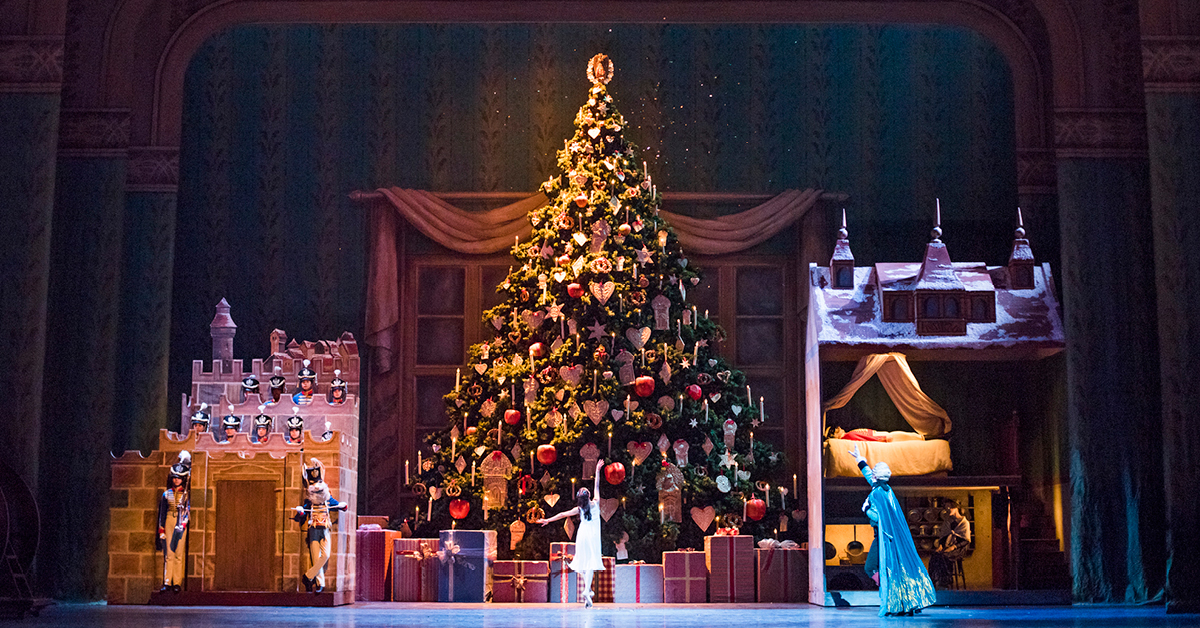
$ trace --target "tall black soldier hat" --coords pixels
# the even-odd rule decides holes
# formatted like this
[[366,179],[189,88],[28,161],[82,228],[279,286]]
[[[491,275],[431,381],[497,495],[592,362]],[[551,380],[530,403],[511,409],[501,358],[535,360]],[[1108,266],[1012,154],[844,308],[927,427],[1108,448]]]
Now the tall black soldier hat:
[[241,384],[244,395],[255,394],[260,394],[260,383],[256,376],[252,373],[248,373],[243,379]]
[[330,384],[330,393],[329,395],[331,399],[340,402],[345,401],[348,390],[348,383],[340,377],[341,369],[334,369],[334,378]]
[[303,418],[298,415],[299,408],[294,406],[293,409],[293,415],[287,419],[286,423],[288,430],[303,430],[304,426]]
[[183,480],[183,486],[187,486],[190,480],[190,474],[192,462],[191,455],[187,450],[181,450],[178,455],[177,461],[168,468],[168,486],[170,489],[170,479],[179,478]]
[[222,424],[223,429],[227,429],[231,428],[240,431],[241,425],[241,418],[233,414],[234,410],[234,405],[228,406],[230,414],[223,417]]
[[309,380],[313,384],[315,389],[317,376],[315,372],[311,367],[311,360],[305,359],[302,364],[302,367],[298,374],[299,381]]
[[304,479],[306,484],[309,485],[324,481],[325,474],[325,470],[324,466],[316,457],[310,458],[311,466],[306,465],[304,471]]
[[265,414],[265,405],[260,405],[258,408],[260,413],[254,417],[254,424],[255,430],[261,427],[265,427],[269,432],[273,422],[273,418]]
[[199,426],[202,431],[206,431],[209,429],[211,420],[208,411],[207,413],[208,403],[202,402],[196,412],[191,415],[190,420],[192,426]]

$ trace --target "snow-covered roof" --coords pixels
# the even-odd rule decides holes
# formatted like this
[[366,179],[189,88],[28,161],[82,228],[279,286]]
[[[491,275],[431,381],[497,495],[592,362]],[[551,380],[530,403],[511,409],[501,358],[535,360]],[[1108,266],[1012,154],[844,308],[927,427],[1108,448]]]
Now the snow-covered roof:
[[883,322],[879,289],[898,290],[915,284],[921,263],[897,263],[855,268],[854,289],[836,289],[832,287],[827,267],[810,266],[810,314],[818,317],[818,341],[822,347],[863,348],[873,350],[935,350],[1011,348],[1036,350],[1041,354],[1053,353],[1065,346],[1063,325],[1049,265],[1034,266],[1035,288],[1024,290],[1008,290],[1008,267],[988,267],[980,263],[958,263],[942,269],[955,275],[960,290],[996,290],[996,323],[967,323],[965,336],[918,336],[915,322]]

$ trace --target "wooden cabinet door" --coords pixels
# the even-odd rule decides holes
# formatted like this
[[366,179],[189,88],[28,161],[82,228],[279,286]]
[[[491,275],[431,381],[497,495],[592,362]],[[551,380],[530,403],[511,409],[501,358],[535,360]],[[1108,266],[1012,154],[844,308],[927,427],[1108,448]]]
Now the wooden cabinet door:
[[277,589],[275,575],[277,514],[276,509],[275,482],[258,480],[219,480],[216,484],[216,552],[214,588],[220,591],[272,591]]

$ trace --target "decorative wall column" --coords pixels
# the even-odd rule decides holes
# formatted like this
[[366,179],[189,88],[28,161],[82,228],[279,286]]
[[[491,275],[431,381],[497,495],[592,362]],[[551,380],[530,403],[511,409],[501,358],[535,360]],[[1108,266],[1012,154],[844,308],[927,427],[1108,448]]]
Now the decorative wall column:
[[1056,113],[1057,181],[1062,238],[1062,271],[1058,278],[1063,299],[1067,337],[1067,410],[1072,507],[1070,551],[1077,601],[1143,602],[1156,597],[1161,589],[1162,541],[1161,472],[1155,461],[1162,456],[1153,241],[1149,211],[1149,178],[1145,148],[1144,113],[1138,109],[1061,109]]
[[1163,462],[1166,521],[1166,572],[1165,593],[1168,612],[1200,612],[1200,502],[1196,498],[1196,487],[1200,485],[1200,377],[1200,358],[1195,354],[1200,333],[1200,204],[1200,35],[1200,22],[1191,29],[1193,35],[1143,36],[1142,45],[1149,148],[1161,374]]
[[[0,171],[5,177],[0,189],[0,345],[6,349],[5,367],[0,370],[0,386],[8,397],[8,410],[0,416],[0,431],[7,436],[6,461],[36,491],[38,480],[39,445],[42,416],[43,372],[46,341],[46,304],[50,259],[51,228],[55,179],[55,153],[58,129],[63,48],[62,36],[0,36],[0,151]],[[0,21],[18,17],[0,9]]]

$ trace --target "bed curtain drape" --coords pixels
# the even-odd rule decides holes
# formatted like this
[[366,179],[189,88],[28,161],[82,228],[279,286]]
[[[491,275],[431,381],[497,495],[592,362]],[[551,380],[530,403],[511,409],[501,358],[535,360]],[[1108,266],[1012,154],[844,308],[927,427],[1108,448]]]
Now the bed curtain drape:
[[878,376],[886,392],[903,417],[916,431],[924,436],[939,436],[951,431],[952,424],[945,410],[922,391],[903,354],[894,352],[868,355],[860,359],[849,383],[833,397],[823,403],[822,413],[845,406],[861,386],[873,375]]

